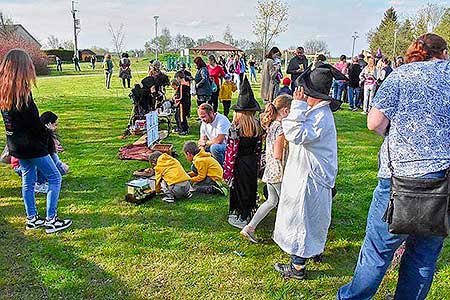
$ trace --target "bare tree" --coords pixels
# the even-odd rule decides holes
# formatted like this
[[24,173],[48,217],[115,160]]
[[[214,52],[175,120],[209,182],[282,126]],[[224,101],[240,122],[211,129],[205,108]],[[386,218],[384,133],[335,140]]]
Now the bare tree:
[[61,43],[57,37],[53,35],[50,35],[47,39],[47,47],[49,47],[51,49],[57,49],[61,47]]
[[6,16],[0,11],[0,36],[4,37],[4,38],[8,39],[13,37],[15,33],[12,19]]
[[233,35],[232,34],[232,30],[230,25],[228,24],[225,29],[225,31],[223,37],[224,42],[230,45],[235,46],[237,45],[238,41],[234,39]]
[[256,21],[253,25],[253,32],[262,46],[263,56],[267,51],[274,38],[287,30],[288,10],[288,6],[286,2],[281,0],[258,0],[257,7],[256,6],[257,12]]
[[112,38],[113,48],[117,55],[120,57],[120,54],[123,53],[125,36],[123,32],[124,25],[120,24],[118,28],[114,28],[111,23],[108,23],[108,30],[110,33]]
[[417,19],[421,19],[426,22],[428,28],[426,29],[432,33],[441,22],[444,15],[446,11],[446,7],[443,6],[435,3],[431,3],[429,2],[419,10],[417,15]]
[[62,41],[61,47],[64,49],[69,50],[73,50],[74,48],[74,42],[71,40],[67,40],[63,42]]
[[328,52],[328,46],[326,42],[321,40],[317,40],[313,39],[306,41],[304,44],[304,49],[306,54],[329,53]]

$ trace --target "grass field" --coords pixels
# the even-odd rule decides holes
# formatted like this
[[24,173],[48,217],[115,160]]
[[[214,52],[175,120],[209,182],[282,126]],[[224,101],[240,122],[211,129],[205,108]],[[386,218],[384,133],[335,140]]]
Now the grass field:
[[[25,231],[25,216],[20,187],[20,178],[6,165],[0,165],[0,299],[333,299],[338,287],[350,280],[365,231],[365,223],[372,192],[376,184],[377,154],[381,139],[366,129],[364,115],[348,111],[346,106],[335,115],[338,132],[339,172],[337,183],[338,194],[333,203],[333,217],[323,264],[308,263],[308,279],[303,281],[285,281],[272,269],[276,261],[288,261],[288,257],[270,239],[276,212],[271,213],[258,228],[258,235],[266,240],[261,244],[252,244],[240,238],[237,230],[226,223],[228,200],[224,197],[206,197],[197,195],[191,200],[179,201],[172,205],[164,203],[158,198],[143,205],[136,206],[123,201],[126,192],[125,183],[131,179],[133,170],[147,166],[144,162],[118,160],[118,148],[138,138],[119,139],[130,117],[131,102],[116,75],[113,79],[111,91],[104,90],[102,73],[98,71],[88,76],[51,76],[40,78],[33,92],[40,111],[51,110],[59,114],[59,132],[65,151],[60,158],[69,164],[71,172],[64,177],[58,215],[73,218],[74,224],[68,231],[48,236],[43,230]],[[450,299],[450,256],[448,242],[441,256],[432,289],[427,299]],[[166,142],[173,143],[185,168],[189,165],[180,151],[184,141],[197,139],[198,125],[192,120],[191,135],[184,137],[171,136]],[[384,281],[375,299],[384,299],[385,293],[394,291],[397,272],[390,272]],[[40,213],[44,216],[45,198],[39,194],[37,202]],[[0,128],[0,147],[4,146],[5,134],[3,124]],[[234,250],[245,253],[243,257],[233,254]],[[144,74],[136,74],[132,81],[142,78]],[[259,95],[259,86],[254,85],[255,95]]]

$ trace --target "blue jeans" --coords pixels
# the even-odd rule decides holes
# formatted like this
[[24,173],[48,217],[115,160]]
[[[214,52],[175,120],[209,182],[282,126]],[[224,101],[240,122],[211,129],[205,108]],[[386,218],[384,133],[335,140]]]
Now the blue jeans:
[[221,166],[223,166],[224,161],[225,157],[226,144],[224,143],[220,144],[214,144],[209,147],[208,147],[205,149],[206,151],[211,153],[214,158],[218,161]]
[[[390,179],[379,178],[378,184],[373,194],[373,198],[368,215],[365,239],[360,252],[352,281],[338,290],[337,299],[342,300],[347,299],[360,300],[371,299],[376,292],[392,260],[395,250],[406,240],[406,249],[402,257],[395,296],[396,300],[413,300],[425,299],[431,286],[437,260],[443,245],[444,237],[429,237],[389,234],[388,229],[388,224],[382,219],[387,208],[390,196]],[[438,178],[444,176],[445,171],[427,174],[424,178]]]
[[358,87],[356,88],[349,86],[348,89],[348,99],[350,107],[351,108],[357,108],[359,104],[359,100],[361,88]]
[[252,81],[252,77],[255,82],[257,81],[256,76],[256,70],[254,66],[250,66],[250,81]]
[[37,170],[44,175],[48,182],[47,204],[46,211],[47,220],[56,216],[58,200],[60,192],[62,177],[50,155],[29,159],[19,159],[22,173],[22,194],[24,201],[27,217],[37,216],[37,212],[35,200],[35,194],[34,189],[37,178]]
[[[51,156],[51,157],[61,175],[61,176],[66,175],[66,173],[62,166],[62,162],[61,162],[57,153],[53,153],[49,155]],[[38,170],[37,171],[37,178],[36,182],[39,184],[45,183],[46,181],[46,179],[43,173]]]
[[341,100],[342,96],[346,83],[344,82],[336,81],[336,79],[333,83],[333,98],[339,100]]

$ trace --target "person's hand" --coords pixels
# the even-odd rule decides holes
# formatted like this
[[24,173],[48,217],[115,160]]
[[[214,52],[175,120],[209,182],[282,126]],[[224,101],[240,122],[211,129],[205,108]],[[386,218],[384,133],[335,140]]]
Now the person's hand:
[[62,162],[61,166],[65,173],[67,174],[69,171],[69,166],[67,164],[63,163]]
[[206,145],[206,141],[204,139],[200,139],[202,140],[199,140],[198,145],[200,147],[205,147]]
[[305,101],[306,103],[306,100],[303,87],[296,87],[293,95],[293,99],[296,100],[301,101]]

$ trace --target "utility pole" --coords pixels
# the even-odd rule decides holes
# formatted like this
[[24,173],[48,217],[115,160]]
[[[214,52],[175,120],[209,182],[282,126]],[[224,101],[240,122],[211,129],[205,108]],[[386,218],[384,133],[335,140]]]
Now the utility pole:
[[356,39],[359,38],[358,33],[357,34],[356,30],[352,36],[353,40],[352,49],[352,54],[351,56],[353,60],[354,55],[354,51]]
[[76,14],[79,11],[75,9],[75,1],[72,1],[72,9],[71,11],[73,19],[74,40],[74,57],[75,55],[78,59],[78,37],[77,39],[78,33],[79,33],[81,28],[80,25],[80,19],[77,19]]
[[154,17],[155,23],[155,39],[156,45],[155,50],[156,60],[158,60],[158,50],[159,44],[157,39],[158,37],[158,29],[157,31],[158,25],[158,20],[159,16],[155,15]]
[[394,32],[394,39],[393,52],[393,56],[395,60],[396,54],[396,49],[397,37],[398,29],[395,29]]

